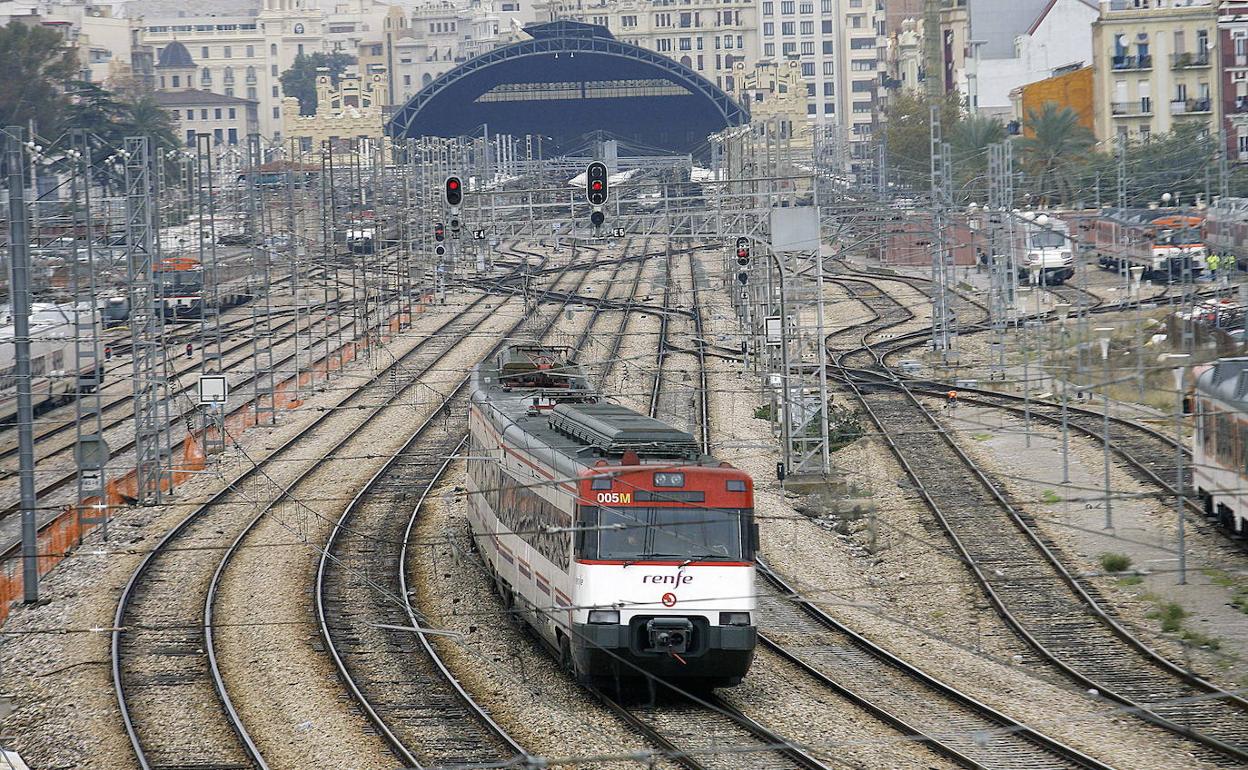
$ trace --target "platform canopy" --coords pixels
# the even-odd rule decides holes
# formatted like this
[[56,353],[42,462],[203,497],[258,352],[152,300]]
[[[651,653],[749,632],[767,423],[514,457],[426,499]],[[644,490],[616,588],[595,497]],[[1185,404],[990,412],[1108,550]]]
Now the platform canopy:
[[728,94],[681,62],[618,40],[603,26],[566,21],[526,26],[530,38],[484,53],[431,81],[394,114],[387,129],[395,139],[435,136],[447,137],[479,134],[484,124],[491,133],[546,136],[552,153],[582,147],[589,135],[598,132],[633,145],[662,151],[703,154],[708,134],[748,121],[748,113]]

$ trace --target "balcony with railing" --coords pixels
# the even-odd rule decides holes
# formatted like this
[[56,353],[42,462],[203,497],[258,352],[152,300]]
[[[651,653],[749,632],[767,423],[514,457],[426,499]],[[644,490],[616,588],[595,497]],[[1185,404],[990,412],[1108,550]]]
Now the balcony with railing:
[[1170,111],[1172,115],[1197,114],[1206,114],[1211,111],[1212,103],[1210,98],[1196,99],[1176,100],[1170,101]]
[[1207,51],[1197,53],[1177,53],[1171,55],[1171,65],[1172,69],[1177,69],[1207,67],[1211,64],[1210,57]]
[[1150,98],[1143,98],[1137,100],[1111,103],[1111,115],[1118,117],[1150,116],[1153,112]]
[[1135,56],[1114,56],[1111,63],[1112,69],[1117,71],[1128,70],[1150,70],[1152,67],[1152,55],[1150,54]]

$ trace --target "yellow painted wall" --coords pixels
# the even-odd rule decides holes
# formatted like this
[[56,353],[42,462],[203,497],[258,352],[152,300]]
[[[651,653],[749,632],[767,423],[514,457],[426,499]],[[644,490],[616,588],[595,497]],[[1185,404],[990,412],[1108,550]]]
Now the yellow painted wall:
[[[1069,107],[1079,113],[1079,123],[1090,130],[1094,130],[1093,72],[1091,67],[1085,67],[1074,71],[1022,86],[1021,118],[1025,121],[1028,111],[1040,112],[1044,105],[1049,102],[1054,102],[1064,107]],[[1025,131],[1025,135],[1031,135],[1031,131]]]

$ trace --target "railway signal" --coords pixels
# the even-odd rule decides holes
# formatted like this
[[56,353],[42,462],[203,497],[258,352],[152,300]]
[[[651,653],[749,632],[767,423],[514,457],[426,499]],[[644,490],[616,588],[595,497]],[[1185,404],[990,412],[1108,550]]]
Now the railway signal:
[[453,211],[461,205],[463,196],[462,183],[459,177],[455,176],[451,176],[446,179],[445,186],[445,196],[447,204],[451,207]]
[[745,267],[749,265],[750,259],[750,243],[748,238],[744,237],[738,237],[736,245],[737,262],[739,266]]
[[445,237],[445,232],[443,223],[437,222],[434,226],[435,252],[439,257],[445,254],[445,247],[444,243]]
[[592,208],[590,219],[592,225],[596,228],[601,227],[605,220],[605,215],[602,208],[608,198],[608,173],[606,165],[601,162],[594,162],[589,164],[586,171],[586,197]]

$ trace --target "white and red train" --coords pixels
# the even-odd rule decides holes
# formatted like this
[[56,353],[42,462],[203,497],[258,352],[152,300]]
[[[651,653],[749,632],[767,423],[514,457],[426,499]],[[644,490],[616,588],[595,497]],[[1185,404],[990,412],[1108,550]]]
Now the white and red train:
[[1107,209],[1094,219],[1093,250],[1102,268],[1124,270],[1132,266],[1142,267],[1144,280],[1162,282],[1179,282],[1204,273],[1208,252],[1204,240],[1204,215],[1196,213],[1182,213],[1172,209]]
[[506,604],[521,616],[578,679],[586,683],[657,678],[696,688],[738,685],[751,665],[756,645],[754,565],[758,534],[753,515],[752,480],[746,473],[702,453],[692,435],[626,408],[600,400],[566,349],[511,345],[474,369],[471,384],[468,514],[475,540]]
[[1196,415],[1196,431],[1193,441],[1193,483],[1204,505],[1206,514],[1215,518],[1221,527],[1235,534],[1248,534],[1248,357],[1220,359],[1197,375],[1188,408]]

